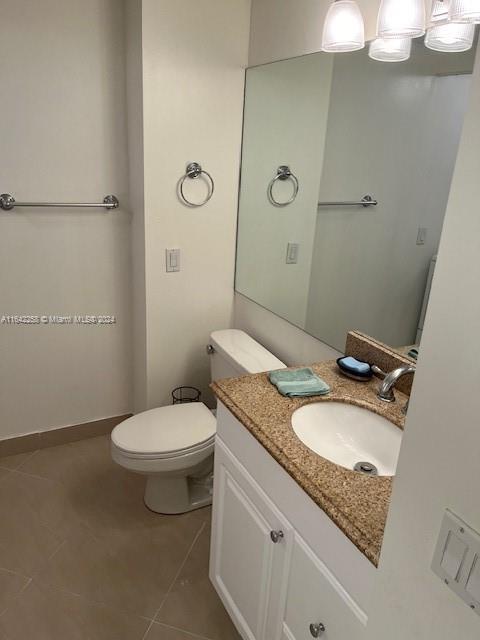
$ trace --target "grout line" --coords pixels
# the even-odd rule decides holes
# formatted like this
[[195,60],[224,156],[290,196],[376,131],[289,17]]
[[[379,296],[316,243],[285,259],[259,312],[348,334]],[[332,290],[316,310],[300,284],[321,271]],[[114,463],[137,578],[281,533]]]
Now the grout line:
[[3,567],[0,566],[0,572],[4,572],[9,574],[21,577],[25,579],[29,579],[32,577],[31,576]]
[[192,543],[189,548],[184,559],[174,577],[170,585],[152,619],[142,639],[145,640],[148,634],[153,626],[156,622],[156,617],[160,612],[167,598],[171,592],[187,561],[196,543],[200,536],[203,532],[206,526],[205,521],[201,526],[194,538]]
[[59,483],[55,480],[53,480],[44,476],[42,476],[30,473],[23,471],[19,468],[18,468],[10,470],[12,473],[20,475],[25,476],[39,480],[46,481],[52,483]]
[[37,451],[32,451],[30,455],[23,460],[18,466],[19,467],[15,467],[14,471],[18,471],[21,467],[32,459],[40,450],[40,449],[35,450]]
[[[26,583],[18,593],[13,597],[11,602],[10,604],[16,601],[22,594],[31,584],[33,580],[33,578],[28,578],[27,582]],[[8,611],[9,607],[8,605],[3,611],[0,611],[0,618]]]
[[39,451],[38,449],[34,451],[32,451],[30,456],[29,456],[18,465],[14,470],[18,470],[19,469],[25,464],[31,460]]
[[156,621],[153,621],[154,624],[173,630],[181,632],[183,634],[197,638],[200,640],[212,640],[206,636],[200,635],[197,634],[177,627]]
[[[15,467],[7,467],[2,465],[1,460],[2,460],[0,457],[0,468],[10,471],[15,471],[32,458],[38,451],[39,450],[36,450],[32,452],[25,452],[30,454],[26,459],[21,462]],[[4,456],[7,457],[13,457],[16,455],[22,455],[21,453],[19,454],[12,454],[12,456]]]
[[45,564],[49,563],[57,554],[66,544],[67,540],[65,538],[59,545],[50,555],[50,556],[46,559]]

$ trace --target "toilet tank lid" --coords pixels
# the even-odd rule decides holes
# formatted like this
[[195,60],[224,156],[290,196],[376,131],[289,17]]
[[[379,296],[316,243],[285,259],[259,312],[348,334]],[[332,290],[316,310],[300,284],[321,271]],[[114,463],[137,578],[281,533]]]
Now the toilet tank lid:
[[286,368],[286,365],[242,330],[232,329],[222,330],[212,332],[210,338],[212,346],[236,367],[250,374]]

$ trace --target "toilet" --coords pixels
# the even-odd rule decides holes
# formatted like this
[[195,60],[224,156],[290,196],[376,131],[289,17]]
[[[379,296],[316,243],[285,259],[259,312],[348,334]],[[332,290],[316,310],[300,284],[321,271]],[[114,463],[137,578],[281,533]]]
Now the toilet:
[[[216,417],[203,403],[196,402],[161,407],[140,413],[124,421],[115,427],[111,435],[111,449],[113,461],[126,469],[147,476],[144,498],[145,505],[154,512],[165,514],[180,514],[209,505],[212,500],[212,484],[213,458],[216,429]],[[212,332],[207,350],[210,355],[211,380],[239,376],[283,368],[287,366],[243,331],[232,329]]]

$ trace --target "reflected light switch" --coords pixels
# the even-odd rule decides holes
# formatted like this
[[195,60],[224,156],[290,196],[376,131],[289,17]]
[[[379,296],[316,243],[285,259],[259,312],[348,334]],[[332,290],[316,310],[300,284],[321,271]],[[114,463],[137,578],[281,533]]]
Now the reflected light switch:
[[467,552],[468,548],[464,541],[459,538],[450,530],[445,545],[441,565],[443,569],[452,579],[457,580],[464,560]]
[[289,242],[287,246],[287,249],[286,264],[298,264],[299,245],[300,244],[296,243]]
[[476,601],[480,603],[480,557],[477,555],[476,557],[470,573],[466,587],[467,591]]

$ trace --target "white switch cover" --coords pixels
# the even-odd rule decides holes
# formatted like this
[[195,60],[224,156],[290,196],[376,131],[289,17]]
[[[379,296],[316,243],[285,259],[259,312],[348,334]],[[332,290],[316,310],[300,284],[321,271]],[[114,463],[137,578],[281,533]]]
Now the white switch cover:
[[443,552],[441,567],[452,580],[458,580],[468,548],[467,544],[459,537],[451,531],[449,531]]
[[416,244],[419,245],[423,245],[426,243],[427,233],[427,228],[420,228],[422,227],[418,228],[417,239]]
[[473,610],[480,616],[480,535],[448,509],[445,513],[432,563],[432,571]]
[[180,249],[166,249],[166,272],[180,272]]
[[300,244],[296,243],[289,242],[287,246],[287,249],[286,264],[298,264],[299,245]]
[[476,556],[467,581],[467,592],[471,595],[473,599],[480,603],[480,556]]

